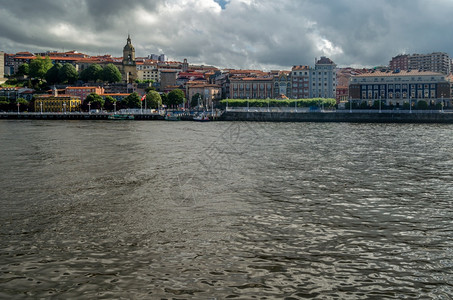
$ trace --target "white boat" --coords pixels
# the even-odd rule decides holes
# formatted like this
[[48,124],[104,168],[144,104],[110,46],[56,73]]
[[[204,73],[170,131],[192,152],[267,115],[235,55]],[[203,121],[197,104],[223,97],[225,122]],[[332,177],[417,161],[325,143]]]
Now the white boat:
[[193,119],[195,121],[201,122],[205,122],[210,121],[210,120],[208,116],[204,114],[199,114],[201,115],[194,116]]
[[170,121],[180,121],[181,119],[179,115],[175,114],[168,114],[165,116],[165,120]]

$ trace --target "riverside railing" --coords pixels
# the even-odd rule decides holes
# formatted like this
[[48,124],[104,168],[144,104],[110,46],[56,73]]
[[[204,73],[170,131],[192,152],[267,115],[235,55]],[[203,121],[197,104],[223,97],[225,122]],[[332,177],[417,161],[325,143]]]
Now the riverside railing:
[[383,109],[379,111],[378,109],[335,109],[336,108],[328,109],[330,108],[324,109],[301,107],[296,108],[292,107],[228,107],[224,110],[227,112],[258,112],[262,113],[267,112],[278,113],[276,112],[295,113],[372,113],[374,114],[385,113],[418,114],[430,114],[449,113],[453,113],[453,109],[445,110],[425,110],[393,109]]

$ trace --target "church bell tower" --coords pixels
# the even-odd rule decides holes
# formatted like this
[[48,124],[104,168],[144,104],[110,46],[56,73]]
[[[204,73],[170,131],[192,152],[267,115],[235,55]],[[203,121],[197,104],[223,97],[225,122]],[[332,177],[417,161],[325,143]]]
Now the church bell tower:
[[130,34],[129,36],[128,34],[127,42],[123,49],[123,58],[122,62],[123,68],[123,79],[128,83],[132,83],[138,77],[137,73],[135,55],[135,49],[131,42]]

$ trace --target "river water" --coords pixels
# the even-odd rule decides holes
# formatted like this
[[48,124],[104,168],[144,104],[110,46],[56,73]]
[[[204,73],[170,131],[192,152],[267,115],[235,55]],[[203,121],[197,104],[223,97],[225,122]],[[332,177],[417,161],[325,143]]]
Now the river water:
[[154,121],[2,121],[0,126],[0,298],[117,299],[405,299],[449,299],[453,294],[453,152],[452,125],[210,122],[204,123]]

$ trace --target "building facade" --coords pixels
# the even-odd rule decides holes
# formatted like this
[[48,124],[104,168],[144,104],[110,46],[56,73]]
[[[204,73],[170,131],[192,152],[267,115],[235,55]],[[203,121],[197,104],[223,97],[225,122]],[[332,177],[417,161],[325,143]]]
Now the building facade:
[[102,87],[98,87],[92,86],[90,87],[66,87],[65,92],[66,95],[75,96],[79,96],[82,101],[83,102],[89,94],[94,93],[99,95],[104,94],[104,88]]
[[4,78],[5,72],[5,53],[1,51],[0,52],[0,80]]
[[310,94],[310,98],[336,98],[336,65],[333,61],[328,58],[323,56],[319,60],[315,60],[315,68],[310,71],[310,80],[309,78],[310,88],[309,92]]
[[407,54],[401,54],[394,57],[393,56],[391,60],[389,63],[389,68],[392,70],[408,70],[409,68],[409,55]]
[[291,72],[292,90],[292,94],[293,98],[300,99],[305,98],[309,98],[310,94],[309,92],[310,88],[310,70],[309,66],[304,66],[300,65],[298,66],[293,66]]
[[425,101],[432,106],[440,103],[444,107],[452,107],[450,83],[444,74],[436,72],[426,71],[408,71],[410,70],[392,71],[375,71],[355,76],[351,78],[349,88],[350,100],[359,103],[368,102],[368,105],[372,105],[374,101],[381,100],[388,106],[402,107],[406,102],[413,107],[420,101]]
[[138,79],[143,81],[146,80],[151,80],[155,82],[159,82],[160,80],[160,73],[157,67],[157,64],[153,62],[146,62],[148,61],[141,63],[137,63],[137,75]]
[[80,110],[81,103],[81,99],[77,96],[63,95],[41,95],[36,97],[34,105],[35,112],[59,112],[63,113],[70,112],[75,112]]
[[176,86],[177,77],[178,71],[170,70],[161,70],[160,73],[160,91],[165,91],[168,87],[172,86]]
[[430,71],[435,72],[442,73],[447,75],[451,73],[451,60],[450,56],[446,53],[442,52],[436,52],[428,54],[404,54],[393,57],[389,64],[389,68],[392,70],[413,70]]
[[192,84],[188,84],[186,87],[187,91],[186,92],[187,98],[189,102],[191,101],[193,96],[197,94],[201,95],[201,100],[203,100],[205,104],[206,103],[208,107],[213,107],[213,103],[216,101],[221,99],[221,87],[217,85],[213,84],[201,83],[202,84],[196,83]]
[[250,77],[234,76],[229,77],[230,94],[231,98],[236,99],[261,99],[272,98],[274,93],[273,90],[273,77]]
[[289,72],[278,72],[278,75],[274,76],[273,85],[273,98],[281,98],[285,97],[288,98],[292,98],[292,86],[291,73]]

